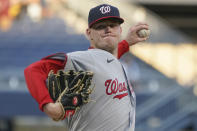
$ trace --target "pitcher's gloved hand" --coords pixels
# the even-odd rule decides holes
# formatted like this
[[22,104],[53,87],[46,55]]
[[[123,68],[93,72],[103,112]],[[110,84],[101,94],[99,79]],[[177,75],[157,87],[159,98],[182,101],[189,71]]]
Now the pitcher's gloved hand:
[[77,72],[73,70],[70,70],[66,72],[62,70],[59,70],[56,75],[52,70],[49,72],[48,79],[48,87],[49,93],[54,102],[59,102],[64,110],[64,114],[65,116],[65,111],[70,110],[75,110],[75,111],[81,107],[83,105],[89,102],[90,101],[90,97],[89,96],[92,92],[93,88],[91,88],[91,84],[93,76],[93,72],[89,71],[79,71]]

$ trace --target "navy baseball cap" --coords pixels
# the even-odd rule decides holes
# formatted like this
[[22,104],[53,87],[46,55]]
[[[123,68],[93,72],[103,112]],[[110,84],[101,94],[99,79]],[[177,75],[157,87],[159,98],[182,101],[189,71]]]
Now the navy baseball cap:
[[124,19],[120,17],[120,14],[118,8],[115,7],[107,4],[104,4],[97,6],[91,9],[90,8],[88,19],[88,25],[90,29],[94,23],[95,24],[97,22],[107,19],[115,20],[119,22],[121,25],[124,21]]

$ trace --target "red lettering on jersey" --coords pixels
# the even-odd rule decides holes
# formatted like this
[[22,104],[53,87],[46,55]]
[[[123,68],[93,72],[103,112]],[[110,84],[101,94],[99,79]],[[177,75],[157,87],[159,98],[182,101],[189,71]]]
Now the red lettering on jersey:
[[[129,94],[126,92],[127,93],[123,93],[122,92],[128,91],[127,90],[127,88],[125,82],[119,83],[117,78],[114,80],[110,79],[105,81],[106,90],[106,94],[109,95],[114,95],[112,94],[116,95],[112,98],[116,99],[115,98],[121,99]],[[118,92],[123,94],[117,94]]]
[[114,79],[111,85],[111,90],[113,94],[116,94],[118,90],[117,83]]
[[110,79],[105,82],[106,90],[107,95],[112,95],[113,92],[111,92],[113,91],[109,92],[109,87],[112,80]]
[[117,95],[113,97],[113,99],[117,98],[120,99],[128,95],[128,93],[122,93],[124,94]]
[[123,91],[127,91],[127,87],[125,85],[125,81],[123,84]]

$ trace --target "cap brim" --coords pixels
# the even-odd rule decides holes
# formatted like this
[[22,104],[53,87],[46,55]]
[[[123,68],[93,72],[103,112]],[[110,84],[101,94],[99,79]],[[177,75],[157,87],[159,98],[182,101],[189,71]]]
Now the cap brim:
[[93,24],[100,22],[107,19],[117,21],[118,21],[121,25],[124,21],[125,20],[119,17],[113,16],[109,16],[107,17],[103,17],[94,21],[93,22],[89,24],[89,28],[91,28]]

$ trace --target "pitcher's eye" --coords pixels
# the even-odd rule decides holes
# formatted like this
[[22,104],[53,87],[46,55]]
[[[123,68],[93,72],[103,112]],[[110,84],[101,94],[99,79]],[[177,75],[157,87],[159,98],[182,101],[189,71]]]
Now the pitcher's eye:
[[108,26],[104,25],[99,25],[92,28],[96,30],[101,30],[106,28]]
[[112,28],[117,26],[117,24],[110,24],[109,26]]
[[111,28],[113,28],[119,25],[119,23],[107,23],[109,24],[105,23],[107,24],[103,23],[101,24],[99,24],[92,27],[93,29],[97,30],[101,30],[107,28],[109,26]]

